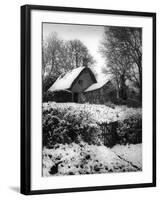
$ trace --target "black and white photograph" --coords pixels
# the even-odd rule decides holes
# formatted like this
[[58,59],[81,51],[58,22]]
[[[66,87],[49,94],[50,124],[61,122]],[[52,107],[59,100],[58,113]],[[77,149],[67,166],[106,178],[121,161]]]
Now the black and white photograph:
[[160,132],[160,112],[156,112],[160,107],[160,68],[156,67],[157,58],[160,64],[160,56],[157,55],[159,41],[156,34],[160,32],[160,27],[157,19],[160,15],[159,0],[147,1],[114,0],[110,1],[102,0],[97,1],[89,0],[76,1],[72,0],[62,0],[46,1],[42,0],[20,1],[6,0],[1,2],[1,29],[0,33],[1,65],[1,105],[1,133],[0,196],[0,200],[96,200],[100,198],[104,200],[158,200],[160,195],[160,184],[159,173],[160,159],[157,155],[160,150],[160,135],[155,132]]
[[108,173],[122,173],[131,172],[140,173],[143,171],[142,158],[143,143],[142,126],[142,62],[143,56],[142,27],[112,26],[74,24],[47,22],[43,22],[42,25],[42,120],[42,177],[59,176],[84,175]]
[[119,189],[147,187],[156,187],[156,182],[156,23],[156,13],[143,12],[66,7],[61,7],[37,5],[23,5],[21,9],[21,194],[42,194]]

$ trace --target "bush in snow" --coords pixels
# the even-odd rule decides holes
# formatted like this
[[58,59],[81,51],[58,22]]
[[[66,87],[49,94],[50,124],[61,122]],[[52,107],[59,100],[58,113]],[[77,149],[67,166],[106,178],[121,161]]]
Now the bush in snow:
[[130,117],[131,116],[138,114],[141,115],[142,113],[142,109],[140,108],[129,108],[126,106],[120,106],[112,105],[109,103],[108,103],[105,105],[87,104],[88,103],[83,104],[73,103],[61,103],[49,102],[47,103],[43,103],[43,109],[46,110],[52,107],[55,109],[56,108],[58,108],[62,110],[67,109],[66,111],[67,113],[67,110],[74,110],[74,112],[77,112],[77,110],[84,110],[91,114],[92,118],[94,118],[97,123],[108,123],[126,119]]
[[55,92],[48,91],[43,93],[43,102],[53,101],[58,102],[72,102],[72,95],[71,91],[65,90],[61,90],[57,91],[53,91]]
[[91,116],[89,113],[84,110],[78,110],[76,111],[71,108],[64,109],[57,108],[53,108],[53,107],[43,111],[43,145],[49,147],[47,148],[51,148],[57,143],[68,144],[74,142],[78,143],[82,141],[84,141],[88,143],[89,144],[97,144],[97,145],[101,144],[101,131],[99,126]]
[[45,102],[52,101],[54,97],[54,96],[53,92],[47,91],[45,92],[43,92],[43,94],[42,101]]
[[[140,143],[142,140],[142,128],[141,109],[129,108],[125,106],[114,106],[82,104],[68,103],[60,103],[51,102],[43,104],[43,130],[44,146],[53,146],[56,142],[61,143],[69,143],[73,141],[77,143],[80,141],[85,141],[90,144],[100,144],[101,142],[108,147],[111,147],[116,144],[127,143]],[[56,125],[55,123],[56,119],[58,121]]]
[[136,116],[129,117],[129,118],[122,121],[119,121],[118,124],[117,131],[117,135],[118,143],[124,144],[128,143],[132,144],[141,143],[142,141],[142,120],[141,115],[134,115]]
[[54,144],[59,143],[68,143],[72,142],[70,138],[67,135],[65,131],[63,126],[62,125],[63,122],[57,117],[53,115],[49,114],[47,114],[43,119],[43,145],[48,147],[49,148],[53,146]]
[[114,146],[117,142],[117,132],[118,122],[116,121],[117,122],[104,123],[100,124],[100,127],[102,131],[102,140],[104,145],[108,147],[110,147]]
[[132,116],[129,117],[129,118],[119,121],[112,122],[108,123],[104,123],[100,124],[100,127],[102,131],[103,144],[108,147],[111,147],[115,145],[116,144],[134,144],[141,143],[142,141],[142,120],[141,115],[137,115],[139,114]]

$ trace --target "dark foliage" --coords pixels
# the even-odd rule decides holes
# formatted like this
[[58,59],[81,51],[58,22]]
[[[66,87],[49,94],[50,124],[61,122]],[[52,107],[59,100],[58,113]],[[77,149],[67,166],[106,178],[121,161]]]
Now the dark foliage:
[[71,110],[66,110],[68,111],[61,109],[62,110],[55,108],[51,108],[51,109],[43,111],[43,146],[47,146],[48,148],[52,148],[55,144],[59,143],[64,144],[69,144],[73,142],[78,143],[82,141],[86,142],[89,144],[97,144],[97,145],[101,143],[100,136],[101,138],[101,134],[100,127],[94,122],[88,112],[82,111],[78,111],[78,113],[76,113]]
[[66,109],[52,108],[43,111],[43,146],[50,148],[54,147],[58,143],[65,144],[69,144],[73,142],[78,143],[82,141],[86,142],[89,144],[99,145],[103,144],[108,147],[112,147],[116,144],[134,144],[142,142],[142,119],[140,115],[136,115],[122,121],[118,121],[109,123],[98,124],[93,120],[91,115],[88,112],[80,110],[75,110],[71,107]]
[[42,86],[43,93],[46,93],[48,90],[56,80],[58,78],[56,77],[51,74],[52,75],[49,75],[44,78],[43,77]]
[[113,103],[114,101],[114,104],[119,105],[126,105],[127,107],[131,107],[135,108],[143,106],[142,105],[142,103],[140,99],[138,98],[136,98],[132,97],[134,98],[129,98],[126,100],[120,98],[114,99]]
[[45,91],[47,92],[43,92],[42,102],[43,101],[44,102],[53,101],[54,97],[54,93],[49,91]]
[[100,125],[102,132],[102,136],[103,142],[105,146],[110,147],[114,146],[116,144],[134,144],[141,143],[142,141],[142,120],[141,116],[137,115],[129,118],[122,121],[118,121],[109,123],[104,123]]
[[126,81],[128,80],[138,87],[139,89],[140,100],[141,100],[142,90],[142,29],[140,28],[126,27],[119,27],[114,26],[110,27],[106,27],[104,37],[102,43],[100,47],[100,51],[105,58],[106,60],[106,68],[104,68],[104,72],[107,74],[112,74],[115,79],[119,96],[121,98],[125,100],[127,99],[127,88]]
[[72,92],[71,92],[67,90],[61,90],[52,92],[48,91],[43,93],[43,102],[53,101],[58,102],[72,102]]
[[110,123],[102,123],[100,126],[100,127],[102,131],[102,136],[103,144],[108,147],[110,147],[114,146],[117,142],[117,132],[118,122],[112,122]]
[[143,142],[142,141],[142,120],[141,116],[133,116],[129,118],[124,120],[125,121],[119,122],[118,121],[117,134],[117,139],[120,144],[124,144],[129,143],[134,144]]

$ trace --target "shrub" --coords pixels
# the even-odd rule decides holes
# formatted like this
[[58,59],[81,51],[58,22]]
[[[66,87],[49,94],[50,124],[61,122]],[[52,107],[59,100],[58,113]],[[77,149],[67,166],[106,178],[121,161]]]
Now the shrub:
[[100,124],[100,127],[102,131],[102,136],[103,144],[108,147],[111,147],[117,144],[128,144],[126,143],[132,144],[141,143],[142,141],[142,120],[141,116],[137,114],[137,115],[132,116],[122,121],[117,121],[108,123],[104,123]]
[[51,91],[43,92],[43,102],[53,101],[58,102],[72,102],[72,92],[68,90],[61,90],[52,92]]
[[89,144],[93,144],[98,145],[102,144],[102,143],[108,147],[112,147],[116,144],[124,144],[128,143],[131,144],[142,143],[142,122],[141,113],[136,113],[132,108],[130,111],[132,115],[126,113],[125,115],[127,119],[116,121],[111,120],[108,124],[107,122],[99,123],[97,121],[97,117],[93,116],[93,112],[91,112],[84,107],[81,109],[75,109],[78,108],[68,104],[63,104],[63,106],[59,106],[58,107],[56,103],[52,103],[52,106],[48,106],[51,104],[46,104],[43,108],[43,145],[48,147],[53,147],[57,143],[65,144],[69,144],[73,142],[78,143],[83,141]]
[[47,92],[43,92],[42,102],[43,101],[44,102],[53,101],[54,97],[54,93],[49,91],[45,91]]
[[134,144],[143,142],[142,141],[142,119],[140,115],[136,115],[128,118],[123,121],[119,121],[118,123],[117,132],[117,137],[118,143],[124,144],[129,143]]
[[57,143],[68,144],[73,142],[78,143],[82,141],[86,142],[89,144],[97,144],[97,145],[101,144],[101,131],[99,126],[92,118],[88,112],[80,110],[75,110],[68,108],[69,109],[62,108],[64,109],[56,108],[51,108],[48,110],[44,110],[43,113],[43,146],[48,146],[46,147],[51,148]]
[[130,107],[137,108],[142,106],[142,103],[140,99],[136,97],[132,97],[134,98],[129,98],[126,100],[124,100],[120,98],[118,98],[113,101],[112,102],[117,105],[127,105],[125,106]]
[[129,107],[134,107],[135,108],[143,106],[142,105],[141,99],[140,101],[137,97],[137,99],[135,98],[130,99],[132,98],[128,98],[126,102],[126,105]]
[[104,123],[100,124],[100,125],[102,132],[102,136],[103,144],[108,147],[110,147],[114,146],[117,142],[117,130],[118,122],[116,121],[117,122]]
[[56,80],[57,78],[58,77],[52,74],[50,75],[49,75],[42,79],[42,88],[43,92],[47,92],[48,90]]

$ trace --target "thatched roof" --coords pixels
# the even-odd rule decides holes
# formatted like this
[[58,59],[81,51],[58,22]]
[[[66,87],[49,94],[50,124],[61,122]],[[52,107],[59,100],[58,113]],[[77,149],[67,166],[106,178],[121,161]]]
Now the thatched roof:
[[93,84],[84,91],[85,92],[89,92],[100,89],[101,88],[105,85],[111,80],[109,79],[105,80],[104,80],[100,82],[98,82],[94,84]]
[[80,67],[76,68],[68,72],[64,75],[59,76],[57,80],[54,83],[49,89],[49,91],[53,91],[62,90],[69,90],[74,84],[78,78],[84,71],[88,71],[90,73],[91,77],[92,78],[94,83],[96,83],[97,82],[95,77],[93,73],[90,68],[86,67]]

